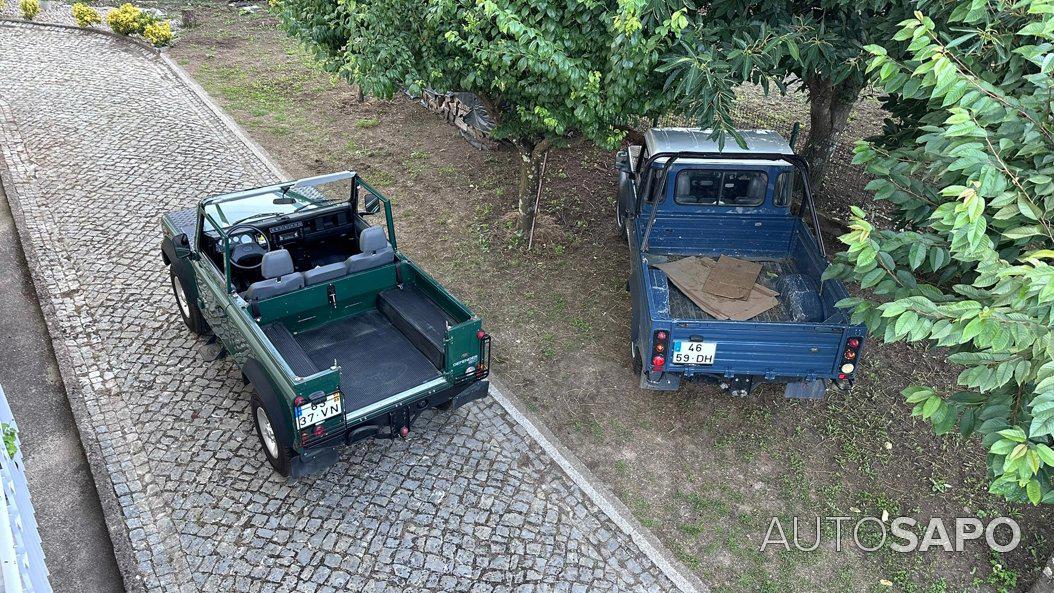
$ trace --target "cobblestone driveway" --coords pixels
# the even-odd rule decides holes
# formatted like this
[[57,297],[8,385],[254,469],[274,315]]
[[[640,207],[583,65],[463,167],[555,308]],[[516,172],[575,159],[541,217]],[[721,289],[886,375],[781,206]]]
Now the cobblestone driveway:
[[127,548],[125,568],[132,585],[152,591],[491,591],[663,591],[676,589],[664,571],[579,488],[503,408],[490,399],[454,413],[423,417],[408,442],[370,442],[347,449],[338,465],[321,475],[290,484],[276,477],[259,453],[248,414],[248,393],[230,362],[203,363],[192,353],[197,343],[177,318],[158,248],[160,214],[192,205],[199,197],[272,180],[275,173],[155,56],[102,36],[35,27],[0,26],[0,142],[9,188],[51,326],[89,447],[98,451],[112,485],[118,546]]

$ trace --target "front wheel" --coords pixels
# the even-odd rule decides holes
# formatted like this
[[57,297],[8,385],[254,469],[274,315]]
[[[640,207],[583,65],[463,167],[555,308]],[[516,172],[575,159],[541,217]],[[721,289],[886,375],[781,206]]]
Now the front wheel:
[[626,219],[621,208],[621,204],[616,201],[616,223],[621,240],[628,242],[628,236],[626,223]]
[[170,267],[170,278],[174,296],[178,310],[184,322],[193,333],[200,335],[208,334],[209,329],[208,325],[196,303],[189,299],[184,289],[182,281],[178,276],[174,270]]
[[291,462],[294,454],[288,444],[282,442],[274,428],[272,420],[258,395],[254,394],[251,400],[251,412],[263,452],[271,466],[282,476],[287,477],[291,475]]

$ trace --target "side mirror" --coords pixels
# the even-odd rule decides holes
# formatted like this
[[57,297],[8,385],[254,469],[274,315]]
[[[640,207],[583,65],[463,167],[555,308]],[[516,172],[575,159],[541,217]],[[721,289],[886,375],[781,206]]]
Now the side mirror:
[[620,171],[628,174],[632,173],[632,171],[629,160],[628,149],[622,149],[616,153],[615,164],[615,168]]
[[380,211],[381,207],[381,203],[380,199],[376,196],[370,194],[367,198],[364,205],[364,213],[370,215],[376,214]]
[[188,236],[184,233],[181,233],[173,236],[172,240],[176,256],[180,258],[185,258],[193,260],[198,259],[198,254],[192,250]]

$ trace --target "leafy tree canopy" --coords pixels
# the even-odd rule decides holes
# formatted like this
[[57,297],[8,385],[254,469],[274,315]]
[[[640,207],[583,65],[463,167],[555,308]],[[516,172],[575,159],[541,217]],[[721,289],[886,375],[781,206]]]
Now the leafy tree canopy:
[[673,33],[688,24],[683,11],[671,12],[661,23],[647,22],[643,2],[471,0],[370,0],[360,1],[312,0],[277,0],[276,7],[287,29],[314,51],[323,66],[375,96],[390,97],[402,88],[415,95],[428,88],[444,91],[466,91],[480,95],[499,122],[494,135],[516,141],[561,137],[575,130],[606,147],[616,146],[635,117],[661,114],[667,102],[648,89],[655,86],[654,67]]
[[993,491],[1015,500],[1054,502],[1051,478],[1054,473],[1054,275],[1054,76],[1054,4],[1049,0],[986,2],[956,0],[918,2],[919,11],[902,22],[890,41],[866,47],[872,55],[868,68],[888,97],[893,117],[881,139],[857,145],[855,160],[878,177],[867,186],[876,199],[891,204],[897,217],[892,228],[875,228],[861,209],[855,209],[850,232],[840,239],[849,247],[829,273],[860,282],[875,298],[849,298],[840,305],[852,308],[854,321],[867,323],[872,333],[888,342],[903,340],[947,348],[950,362],[960,365],[959,390],[949,394],[921,384],[903,391],[915,414],[929,420],[940,434],[957,428],[964,435],[979,434],[988,452]]
[[524,225],[533,218],[533,195],[541,157],[551,144],[576,131],[607,149],[616,147],[637,119],[662,114],[670,105],[661,92],[662,77],[655,69],[668,45],[688,23],[684,10],[674,10],[657,19],[643,0],[275,0],[273,6],[288,31],[312,50],[323,67],[375,96],[390,97],[402,88],[415,95],[423,89],[472,92],[478,95],[496,122],[493,137],[513,141],[525,155],[519,202]]
[[660,70],[668,74],[667,86],[679,102],[679,109],[719,135],[736,136],[732,114],[736,87],[744,83],[760,84],[768,93],[773,87],[782,92],[802,86],[810,101],[809,135],[802,153],[814,170],[813,183],[822,179],[830,155],[867,78],[865,44],[888,39],[894,32],[896,23],[911,14],[905,0],[722,0],[713,2],[702,2],[692,7],[690,23],[671,52],[665,58]]

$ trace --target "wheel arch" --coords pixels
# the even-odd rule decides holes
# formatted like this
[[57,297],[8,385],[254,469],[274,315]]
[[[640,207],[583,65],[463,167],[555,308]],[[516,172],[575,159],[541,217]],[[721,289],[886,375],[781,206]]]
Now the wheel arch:
[[279,391],[262,366],[256,359],[250,358],[246,362],[242,369],[243,376],[252,384],[254,390],[259,397],[269,417],[273,419],[273,428],[282,445],[293,448],[293,431],[288,406],[284,405]]
[[187,259],[178,257],[176,253],[175,247],[170,237],[164,237],[161,243],[161,254],[163,263],[171,269],[180,280],[183,287],[184,293],[189,301],[196,303],[198,299],[198,293],[194,275],[195,273],[193,268]]

